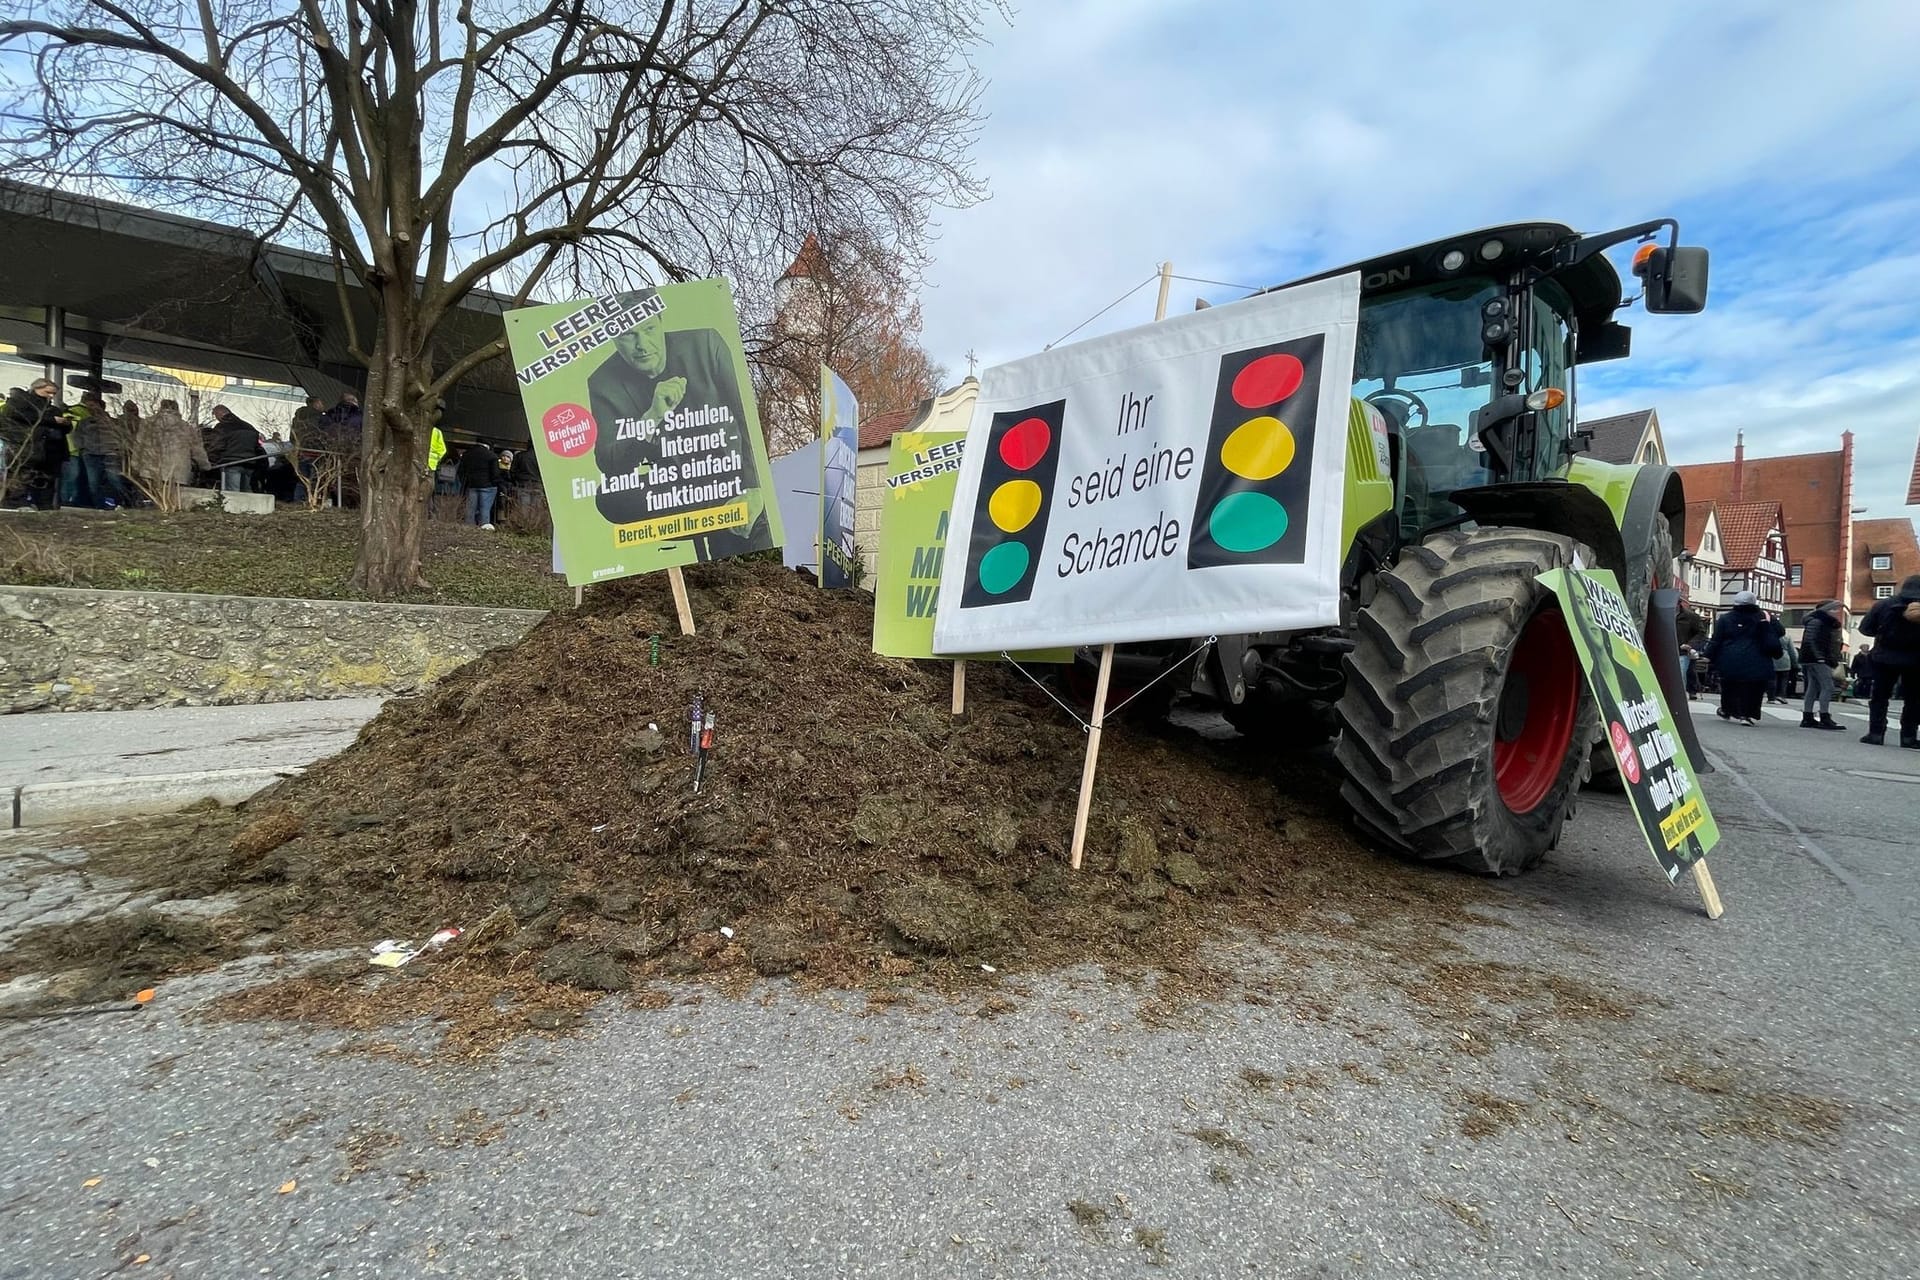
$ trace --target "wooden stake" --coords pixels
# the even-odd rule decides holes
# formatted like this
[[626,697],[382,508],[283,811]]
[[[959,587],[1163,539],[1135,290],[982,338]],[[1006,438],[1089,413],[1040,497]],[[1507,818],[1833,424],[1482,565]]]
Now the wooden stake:
[[1716,887],[1704,858],[1699,858],[1690,863],[1696,885],[1699,890],[1709,919],[1718,920],[1723,914],[1724,909]]
[[952,715],[957,717],[965,714],[966,690],[966,660],[956,660],[954,663],[952,693]]
[[1081,865],[1105,712],[1114,648],[1111,643],[1102,647],[1091,722],[1071,846],[1070,866],[1077,871]]
[[[1100,663],[1070,852],[1070,866],[1076,870],[1081,867],[1109,688],[1114,645],[1102,645]],[[1158,293],[1154,318],[1156,322],[1165,318],[1172,277],[1172,263],[1167,261],[1160,264]]]
[[690,636],[695,634],[695,626],[691,611],[684,575],[679,566],[670,567],[667,571],[678,618],[681,634]]
[[574,586],[573,591],[574,608],[578,609],[582,606],[584,589],[583,586]]

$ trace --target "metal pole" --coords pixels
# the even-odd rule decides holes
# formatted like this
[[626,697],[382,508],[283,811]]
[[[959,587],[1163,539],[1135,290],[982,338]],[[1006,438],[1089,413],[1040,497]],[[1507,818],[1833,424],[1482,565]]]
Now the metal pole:
[[[49,305],[46,309],[44,333],[46,345],[57,353],[64,349],[64,308]],[[56,388],[55,400],[64,398],[64,365],[50,360],[44,363],[44,376],[53,382]]]

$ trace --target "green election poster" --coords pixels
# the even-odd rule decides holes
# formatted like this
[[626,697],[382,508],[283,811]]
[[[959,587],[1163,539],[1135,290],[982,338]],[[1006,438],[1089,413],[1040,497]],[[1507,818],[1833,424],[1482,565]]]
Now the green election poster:
[[1670,880],[1717,845],[1720,836],[1644,647],[1641,630],[1630,614],[1611,571],[1559,569],[1539,577],[1559,598],[1577,652],[1600,710],[1603,733],[1614,756],[1643,835]]
[[901,432],[892,437],[882,505],[875,603],[874,651],[887,656],[931,659],[935,607],[951,509],[966,432]]
[[505,318],[509,344],[554,526],[554,541],[570,585],[581,585],[780,546],[783,534],[769,485],[770,472],[729,286],[724,279],[710,279],[510,311]]
[[[892,438],[882,507],[875,601],[874,651],[887,656],[932,659],[935,606],[944,561],[952,506],[967,432],[946,432],[900,432]],[[1070,662],[1073,651],[1063,649],[1013,655],[1025,661]]]

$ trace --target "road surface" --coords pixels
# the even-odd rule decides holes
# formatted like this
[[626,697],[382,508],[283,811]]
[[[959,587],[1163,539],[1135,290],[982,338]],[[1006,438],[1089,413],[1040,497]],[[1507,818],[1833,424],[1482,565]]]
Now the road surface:
[[[147,1013],[0,1027],[0,1275],[810,1277],[885,1276],[1912,1276],[1920,1249],[1920,1143],[1915,1140],[1919,754],[1796,728],[1789,714],[1748,729],[1706,716],[1698,727],[1720,770],[1704,781],[1726,841],[1713,860],[1727,915],[1705,921],[1688,883],[1667,884],[1616,797],[1587,796],[1561,847],[1536,874],[1486,886],[1485,924],[1454,939],[1489,973],[1560,974],[1565,1007],[1462,1009],[1368,978],[1396,957],[1364,954],[1339,931],[1337,902],[1324,935],[1221,939],[1244,995],[1149,1019],[1140,986],[1089,970],[1035,978],[1001,1017],[940,1001],[872,1010],[857,996],[807,996],[775,983],[740,1001],[681,987],[664,1010],[603,1001],[574,1039],[521,1041],[494,1059],[410,1066],[394,1052],[431,1043],[430,1026],[365,1037],[286,1024],[218,1024],[191,1015],[235,973],[175,980]],[[57,838],[0,836],[0,901],[77,874]]]

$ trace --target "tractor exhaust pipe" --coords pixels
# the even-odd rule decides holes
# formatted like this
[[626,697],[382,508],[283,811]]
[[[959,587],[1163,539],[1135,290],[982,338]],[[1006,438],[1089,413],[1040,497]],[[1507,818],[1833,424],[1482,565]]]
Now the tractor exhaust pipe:
[[1669,707],[1674,711],[1674,718],[1679,735],[1698,775],[1714,772],[1699,743],[1691,713],[1688,708],[1684,680],[1679,663],[1677,632],[1677,612],[1680,596],[1678,588],[1655,589],[1650,596],[1644,639],[1651,664]]

